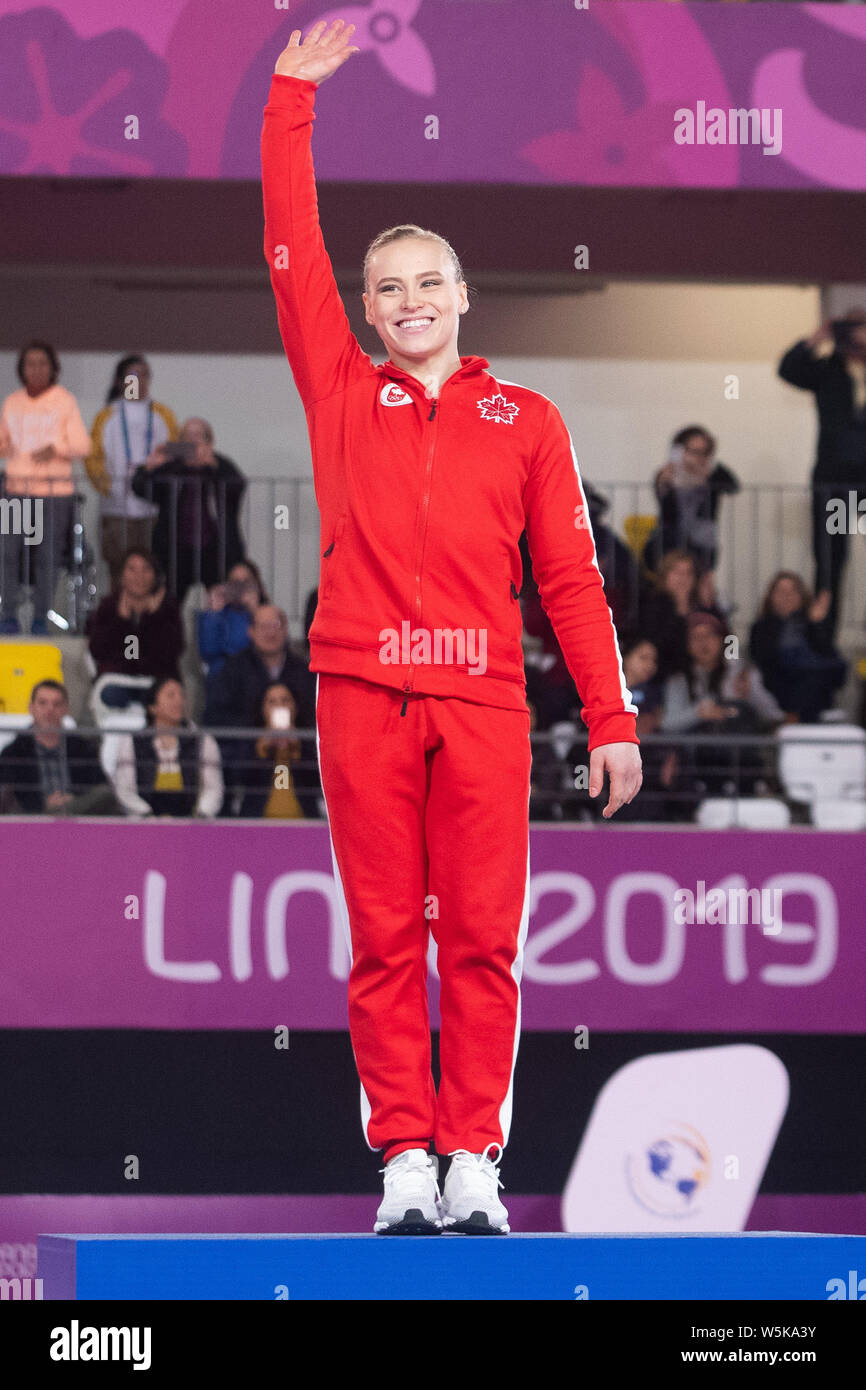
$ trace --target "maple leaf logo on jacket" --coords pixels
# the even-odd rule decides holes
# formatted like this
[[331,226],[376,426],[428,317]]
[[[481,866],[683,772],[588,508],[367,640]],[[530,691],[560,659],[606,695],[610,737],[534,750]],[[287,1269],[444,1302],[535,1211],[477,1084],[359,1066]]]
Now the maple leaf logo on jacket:
[[520,407],[513,403],[508,403],[503,395],[499,394],[492,397],[479,400],[477,404],[483,414],[481,418],[512,424],[516,415],[519,411]]
[[395,383],[387,383],[382,389],[380,393],[380,401],[387,406],[396,406],[412,403],[412,396],[399,385]]

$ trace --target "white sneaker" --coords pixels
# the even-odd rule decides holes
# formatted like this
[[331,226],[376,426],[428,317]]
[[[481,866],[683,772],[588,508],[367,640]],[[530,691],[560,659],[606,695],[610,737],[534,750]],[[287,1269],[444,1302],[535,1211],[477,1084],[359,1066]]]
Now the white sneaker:
[[490,1149],[499,1149],[497,1163],[501,1160],[502,1148],[498,1143],[487,1144],[483,1153],[475,1154],[463,1149],[454,1150],[450,1156],[452,1161],[445,1179],[440,1207],[445,1231],[477,1235],[509,1234],[508,1212],[497,1196],[497,1188],[504,1186],[499,1178],[499,1169],[488,1155]]
[[373,1233],[388,1234],[421,1235],[442,1233],[442,1222],[439,1214],[438,1159],[420,1147],[404,1151],[388,1162],[381,1171],[384,1175],[384,1198],[378,1210]]

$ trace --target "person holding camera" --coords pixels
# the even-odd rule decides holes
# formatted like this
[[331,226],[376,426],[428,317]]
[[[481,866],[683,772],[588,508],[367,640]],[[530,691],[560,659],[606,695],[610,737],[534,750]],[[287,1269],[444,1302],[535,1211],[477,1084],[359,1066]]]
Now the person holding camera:
[[832,515],[837,515],[839,498],[848,509],[853,491],[857,507],[866,496],[866,309],[851,309],[840,319],[825,322],[812,337],[800,340],[784,354],[777,371],[783,380],[800,389],[814,392],[819,422],[817,453],[812,475],[812,530],[815,577],[813,588],[819,598],[826,591],[830,597],[828,620],[830,635],[835,634],[838,621],[839,597],[848,551],[849,525],[833,526]]
[[117,586],[126,555],[132,546],[149,551],[156,506],[131,493],[131,476],[137,466],[161,445],[176,442],[180,436],[177,421],[171,409],[150,397],[151,368],[142,354],[128,354],[117,362],[107,396],[107,404],[94,418],[91,433],[92,446],[84,464],[90,481],[100,495],[100,536],[102,556],[109,568],[111,586]]
[[241,818],[301,819],[319,816],[314,751],[297,737],[297,704],[291,691],[283,682],[275,681],[268,685],[262,697],[258,723],[271,733],[260,735],[251,746],[244,764],[243,785],[245,789],[238,813]]
[[131,488],[137,496],[155,503],[158,509],[151,548],[166,570],[169,589],[180,607],[191,584],[203,583],[207,588],[225,579],[234,565],[246,559],[237,516],[247,483],[234,461],[214,450],[214,432],[206,420],[191,418],[182,425],[178,442],[155,447],[131,477]]
[[243,560],[232,567],[225,582],[213,586],[208,592],[208,607],[196,612],[196,635],[199,655],[206,670],[207,682],[212,682],[229,657],[245,649],[250,643],[250,630],[257,608],[270,602],[259,569],[252,561]]
[[673,550],[686,551],[692,555],[700,571],[712,571],[716,564],[718,549],[718,519],[721,496],[740,491],[739,479],[725,464],[715,459],[716,440],[702,425],[689,425],[678,431],[672,439],[667,460],[654,477],[654,487],[659,507],[659,519],[655,529],[648,538],[643,554],[644,564],[655,571],[667,553]]

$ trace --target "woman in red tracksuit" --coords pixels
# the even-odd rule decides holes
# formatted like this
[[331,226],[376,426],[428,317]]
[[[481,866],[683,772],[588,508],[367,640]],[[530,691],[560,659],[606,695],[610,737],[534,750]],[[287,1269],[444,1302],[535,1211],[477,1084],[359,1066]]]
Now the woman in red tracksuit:
[[[390,229],[371,242],[364,265],[366,314],[391,356],[375,366],[351,332],[319,227],[311,142],[316,87],[352,55],[352,24],[315,24],[303,43],[297,29],[276,64],[264,117],[261,145],[266,248],[283,343],[307,417],[321,525],[320,595],[310,634],[311,670],[317,673],[317,722],[320,768],[352,962],[347,1002],[366,1143],[384,1154],[385,1191],[374,1229],[385,1233],[508,1232],[497,1167],[511,1124],[513,1074],[520,1029],[520,982],[529,911],[528,808],[531,755],[521,642],[519,538],[525,527],[540,594],[584,703],[590,750],[590,793],[598,795],[606,769],[611,779],[607,816],[635,795],[642,781],[633,703],[626,687],[570,437],[556,406],[542,394],[492,376],[486,358],[457,355],[458,318],[469,306],[458,258],[445,240],[413,225]],[[436,942],[441,986],[440,1089],[432,1079],[426,966],[430,930]],[[441,1195],[436,1153],[452,1158]]]

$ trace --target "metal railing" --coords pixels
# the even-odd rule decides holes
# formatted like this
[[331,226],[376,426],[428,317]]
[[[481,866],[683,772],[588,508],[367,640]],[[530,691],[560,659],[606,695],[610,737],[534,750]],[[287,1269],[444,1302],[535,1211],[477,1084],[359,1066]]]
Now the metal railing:
[[[780,741],[773,735],[651,734],[640,739],[645,781],[636,799],[606,822],[600,814],[608,799],[608,784],[597,798],[589,797],[587,739],[585,731],[560,727],[557,731],[531,734],[533,757],[530,821],[613,824],[693,824],[697,808],[709,798],[745,799],[779,798],[789,807],[792,824],[811,825],[810,800],[792,795],[779,774]],[[196,727],[170,731],[193,736],[200,755],[202,738],[212,734],[220,750],[224,797],[214,819],[254,819],[261,818],[278,779],[285,784],[287,768],[304,819],[325,819],[314,729]],[[145,741],[159,731],[151,727],[134,731],[119,725],[96,728],[63,729],[66,748],[71,734],[93,745],[87,754],[69,752],[68,773],[75,800],[55,809],[22,805],[15,794],[20,790],[29,801],[40,786],[33,755],[14,763],[5,750],[0,751],[0,808],[4,814],[115,815],[127,813],[94,790],[94,765],[98,763],[103,788],[110,785],[111,741],[121,735]],[[823,726],[820,744],[863,748],[863,741],[842,731],[834,738]],[[866,779],[852,790],[866,805]],[[260,739],[272,746],[267,756],[262,756]],[[297,745],[297,757],[286,749],[291,742]],[[138,792],[146,801],[150,793],[139,786]],[[185,810],[182,819],[193,815],[193,809]],[[172,814],[165,809],[163,792],[161,814]]]
[[[732,625],[742,632],[752,623],[769,580],[778,569],[794,569],[811,585],[813,579],[811,493],[808,485],[758,484],[721,498],[717,525],[718,555],[715,572],[718,594],[730,611]],[[318,515],[312,477],[260,477],[248,478],[238,513],[240,536],[247,554],[260,568],[268,594],[288,615],[292,637],[301,638],[307,598],[318,584],[319,562]],[[88,611],[108,586],[106,569],[100,558],[99,501],[77,465],[76,535],[70,538],[63,589],[55,593],[55,603],[71,632],[82,632]],[[595,474],[586,480],[603,492],[609,503],[606,524],[618,539],[624,540],[629,517],[656,517],[658,509],[651,482],[611,482]],[[841,595],[840,638],[854,644],[861,635],[866,614],[866,566],[863,562],[863,536],[855,529],[848,542],[848,562]],[[168,574],[170,592],[177,573],[182,521],[177,494],[168,506],[169,552],[160,557]],[[186,556],[195,579],[205,578],[206,565],[201,549],[194,544]],[[218,570],[228,562],[226,529],[218,525],[215,561]],[[225,516],[228,501],[223,483],[218,485],[215,505],[216,517]],[[632,570],[627,578],[636,605],[637,589]],[[838,496],[847,499],[849,484],[839,483]],[[607,584],[618,581],[615,562]],[[0,517],[0,548],[4,542],[4,520]]]

